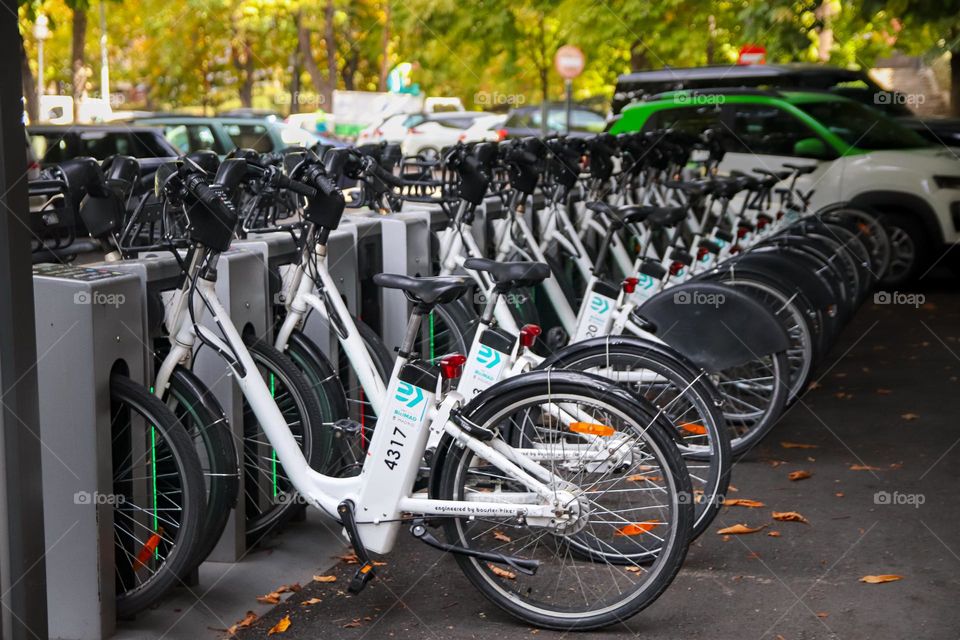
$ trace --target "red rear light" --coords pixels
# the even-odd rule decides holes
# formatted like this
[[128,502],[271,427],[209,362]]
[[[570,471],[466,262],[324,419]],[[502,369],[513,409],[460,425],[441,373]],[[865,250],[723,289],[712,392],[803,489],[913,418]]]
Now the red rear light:
[[508,134],[507,130],[504,129],[500,129],[496,131],[497,139],[498,142],[506,139]]
[[467,360],[466,356],[458,353],[452,353],[441,357],[439,364],[442,377],[447,380],[457,379],[462,376],[463,367]]
[[684,267],[684,264],[678,261],[672,261],[670,268],[670,274],[674,276],[678,274]]
[[760,230],[764,229],[767,225],[769,221],[765,218],[759,218],[757,222],[757,228]]
[[744,238],[748,233],[748,229],[745,227],[740,227],[737,231],[737,238],[740,239]]
[[539,325],[533,324],[525,324],[520,331],[520,343],[523,348],[531,348],[535,342],[537,337],[542,333],[542,329]]
[[382,130],[378,128],[376,130],[375,128],[374,135],[377,136],[382,136],[383,134]]
[[703,260],[706,256],[708,254],[708,250],[704,247],[700,247],[698,250],[697,256],[697,260]]
[[623,280],[622,285],[623,291],[629,294],[633,293],[636,289],[639,279],[634,277],[628,277]]
[[461,133],[460,135],[459,133],[458,140],[460,142],[462,142],[466,140],[466,133]]

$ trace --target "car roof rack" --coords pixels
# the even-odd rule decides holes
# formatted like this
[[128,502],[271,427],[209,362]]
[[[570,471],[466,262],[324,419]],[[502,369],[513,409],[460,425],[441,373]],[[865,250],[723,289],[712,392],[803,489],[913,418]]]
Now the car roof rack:
[[688,95],[692,96],[703,95],[750,95],[774,97],[783,97],[783,94],[777,90],[742,87],[743,88],[731,87],[717,87],[710,88],[681,89],[657,93],[646,97],[646,101],[660,100],[670,98],[679,95]]

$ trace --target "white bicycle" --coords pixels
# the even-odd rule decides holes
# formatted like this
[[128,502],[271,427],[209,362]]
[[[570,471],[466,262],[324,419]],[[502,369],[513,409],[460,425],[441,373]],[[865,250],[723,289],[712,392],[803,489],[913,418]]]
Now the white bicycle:
[[[164,196],[186,208],[191,243],[183,285],[174,298],[171,349],[157,373],[156,386],[162,389],[176,365],[189,356],[197,339],[219,350],[288,476],[306,502],[339,518],[361,562],[350,589],[358,592],[376,573],[368,553],[389,553],[403,524],[410,523],[411,534],[429,545],[454,554],[467,577],[492,602],[529,624],[556,629],[593,629],[626,619],[654,601],[674,577],[684,559],[693,515],[690,481],[667,428],[657,421],[655,409],[603,379],[580,373],[550,370],[522,375],[490,388],[466,404],[456,391],[445,391],[445,382],[459,377],[463,356],[442,359],[439,368],[416,358],[411,351],[422,319],[434,306],[455,300],[469,288],[467,279],[456,277],[418,278],[380,274],[375,279],[380,286],[402,290],[415,306],[386,391],[383,409],[360,475],[347,478],[328,477],[309,466],[241,337],[215,294],[218,255],[229,247],[237,215],[222,190],[184,164],[176,170],[160,172]],[[316,196],[325,206],[306,208],[320,239],[337,226],[342,209],[333,206],[340,195],[330,183],[318,183]],[[428,490],[415,493],[413,489],[430,432],[443,434]],[[442,543],[430,532],[430,525],[442,525],[447,541]],[[220,331],[198,324],[208,312]]]

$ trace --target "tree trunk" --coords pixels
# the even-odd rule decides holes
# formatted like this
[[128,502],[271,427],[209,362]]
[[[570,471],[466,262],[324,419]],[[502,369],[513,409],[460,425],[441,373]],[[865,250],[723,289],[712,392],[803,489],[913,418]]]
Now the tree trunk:
[[84,53],[87,22],[87,13],[85,8],[77,8],[73,10],[72,33],[72,44],[71,65],[73,82],[72,83],[72,94],[74,105],[75,120],[79,109],[79,101],[84,91],[86,82],[85,57]]
[[311,42],[311,31],[302,24],[301,14],[298,11],[297,18],[298,44],[300,54],[304,67],[309,75],[315,92],[319,95],[323,95],[325,88],[325,82],[321,70],[314,57]]
[[329,112],[332,111],[333,99],[333,92],[337,85],[338,68],[337,63],[337,51],[334,27],[334,15],[335,11],[334,0],[327,0],[324,13],[324,36],[327,59],[327,85],[323,94],[324,102],[324,110]]
[[957,48],[951,52],[950,69],[950,106],[951,114],[955,117],[960,117],[960,47]]
[[344,83],[345,90],[350,91],[355,90],[355,78],[359,64],[359,52],[357,48],[353,48],[347,60],[345,61],[343,69],[341,73]]
[[242,51],[242,55],[238,52],[235,46],[232,53],[233,63],[241,78],[239,90],[239,97],[243,108],[252,108],[254,77],[254,62],[252,49],[248,41],[245,40],[241,45]]
[[33,75],[22,39],[20,44],[21,58],[22,90],[25,97],[27,114],[31,123],[37,123],[39,118],[39,104],[36,81]]
[[298,47],[290,56],[291,73],[290,94],[290,108],[289,113],[294,114],[299,112],[299,106],[301,89],[300,86],[301,80],[300,76],[301,72],[301,57]]
[[647,55],[647,46],[639,39],[632,44],[630,51],[630,63],[632,72],[638,72],[649,68],[649,61]]
[[381,63],[378,90],[382,92],[386,91],[388,73],[389,75],[390,65],[389,46],[391,34],[391,23],[392,13],[391,0],[385,0],[384,4],[385,18],[382,34],[381,43],[381,49],[383,53],[383,57]]

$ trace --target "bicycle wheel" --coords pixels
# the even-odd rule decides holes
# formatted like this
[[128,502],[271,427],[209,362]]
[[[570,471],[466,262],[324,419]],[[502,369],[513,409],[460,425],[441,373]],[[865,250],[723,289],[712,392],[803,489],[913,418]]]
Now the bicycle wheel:
[[460,301],[435,306],[421,324],[420,332],[414,348],[424,360],[434,363],[443,356],[450,353],[460,353],[466,355],[470,350],[479,321],[479,315]]
[[205,499],[204,480],[191,438],[170,410],[158,399],[126,376],[115,374],[111,378],[111,430],[112,436],[114,540],[117,614],[124,617],[133,615],[154,603],[179,581],[179,577],[189,570],[203,525],[202,515]]
[[[656,411],[606,380],[576,372],[552,370],[521,375],[486,390],[466,406],[462,414],[463,420],[490,429],[509,442],[519,432],[522,443],[559,452],[556,460],[539,462],[552,476],[546,483],[565,497],[558,510],[573,504],[575,516],[535,524],[523,517],[449,518],[444,525],[447,541],[463,547],[541,561],[538,572],[531,576],[458,554],[456,560],[472,584],[498,607],[532,625],[560,630],[593,629],[624,620],[653,602],[666,588],[679,570],[686,552],[693,515],[689,477],[667,429],[655,420]],[[526,487],[468,449],[449,445],[442,461],[441,499],[465,500],[474,495],[488,501],[499,492],[527,492]],[[558,410],[582,417],[609,437],[582,436],[567,429]],[[566,447],[581,447],[595,438],[605,441],[588,464],[580,454],[565,455]]]
[[235,506],[239,489],[239,467],[237,450],[224,412],[213,395],[193,373],[182,366],[174,368],[167,394],[163,400],[194,442],[194,449],[198,455],[206,489],[202,532],[196,545],[189,572],[203,562],[217,544],[228,521],[231,509]]
[[731,449],[735,457],[745,454],[770,431],[782,415],[790,390],[789,367],[786,351],[762,356],[743,364],[715,373],[714,380],[724,399],[723,414],[730,433]]
[[610,336],[581,342],[563,350],[540,365],[588,372],[610,379],[657,408],[658,412],[675,430],[675,438],[691,479],[695,511],[692,538],[696,538],[706,530],[720,509],[729,484],[732,459],[728,432],[719,408],[718,392],[713,389],[708,376],[677,354],[668,353],[669,347],[626,336]]
[[[287,521],[303,502],[291,483],[246,399],[243,408],[244,432],[243,455],[244,490],[247,542],[249,547],[255,545],[273,530]],[[322,447],[322,430],[333,425],[323,423],[323,416],[313,391],[303,374],[288,357],[266,343],[252,339],[246,339],[251,355],[290,431],[299,445],[308,463],[321,471],[325,456]]]

